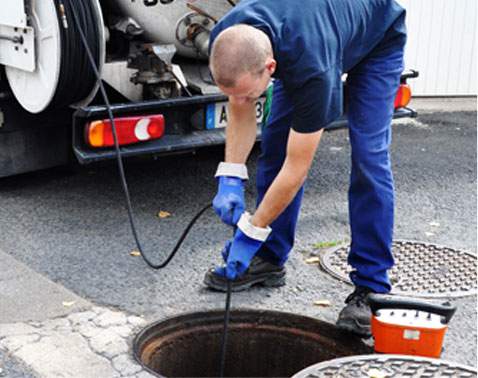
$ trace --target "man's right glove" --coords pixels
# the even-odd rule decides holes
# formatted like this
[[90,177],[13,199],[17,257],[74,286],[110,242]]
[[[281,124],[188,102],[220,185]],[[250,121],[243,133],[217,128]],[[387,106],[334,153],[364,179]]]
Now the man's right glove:
[[224,248],[221,253],[226,265],[226,266],[215,269],[215,273],[225,277],[229,280],[234,280],[243,275],[247,270],[253,258],[272,231],[270,227],[262,228],[254,226],[251,222],[251,216],[248,212],[244,212],[237,224],[237,229],[233,239],[227,241]]
[[231,226],[235,226],[245,209],[244,190],[244,180],[248,180],[247,167],[243,164],[227,163],[221,162],[219,165],[215,176],[218,180],[218,191],[213,201],[213,207],[216,213],[221,219],[225,223]]

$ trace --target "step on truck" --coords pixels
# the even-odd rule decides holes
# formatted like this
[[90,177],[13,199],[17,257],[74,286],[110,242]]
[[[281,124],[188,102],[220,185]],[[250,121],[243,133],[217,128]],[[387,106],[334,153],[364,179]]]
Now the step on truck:
[[[215,85],[208,68],[209,35],[215,23],[233,7],[238,0],[1,0],[0,23],[0,178],[66,164],[74,159],[84,164],[115,158],[114,141],[106,107],[98,91],[99,84],[87,56],[73,17],[76,12],[111,102],[120,145],[123,156],[158,156],[175,153],[190,152],[203,147],[224,144],[227,121],[227,98],[223,96]],[[406,79],[418,76],[417,71],[406,71],[403,75],[395,103],[395,117],[415,117],[415,112],[407,107],[412,93]],[[257,101],[257,117],[258,125],[263,121],[267,94]],[[326,128],[330,129],[346,126],[346,119],[343,117]],[[260,141],[260,126],[256,137]]]

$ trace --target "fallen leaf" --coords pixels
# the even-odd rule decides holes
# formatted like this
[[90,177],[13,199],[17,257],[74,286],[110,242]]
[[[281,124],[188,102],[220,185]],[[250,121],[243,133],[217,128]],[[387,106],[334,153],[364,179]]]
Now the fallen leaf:
[[368,377],[371,378],[385,378],[387,377],[387,373],[378,369],[375,369],[375,368],[368,371]]
[[323,307],[327,307],[331,305],[331,302],[328,300],[317,300],[319,301],[314,301],[314,305]]
[[141,253],[139,251],[135,250],[134,250],[130,252],[130,255],[134,257],[141,256]]
[[171,216],[171,213],[170,213],[166,211],[158,211],[160,212],[156,215],[160,218],[166,218]]
[[64,307],[69,307],[73,306],[76,302],[74,301],[63,301],[62,304]]
[[440,225],[440,223],[436,222],[430,222],[429,225],[433,227],[439,227]]
[[308,264],[316,264],[320,262],[320,261],[319,257],[312,257],[307,259],[304,261]]

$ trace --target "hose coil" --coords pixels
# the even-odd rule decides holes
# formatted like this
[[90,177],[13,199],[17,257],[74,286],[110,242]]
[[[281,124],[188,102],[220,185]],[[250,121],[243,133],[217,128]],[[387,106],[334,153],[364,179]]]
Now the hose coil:
[[55,109],[76,103],[88,97],[97,82],[96,75],[89,62],[87,52],[82,41],[77,25],[72,15],[72,8],[73,8],[84,33],[97,67],[100,67],[100,40],[98,28],[103,26],[98,24],[97,17],[92,0],[53,0],[56,6],[58,19],[60,26],[61,55],[60,74],[57,89],[53,98],[49,106],[50,109]]

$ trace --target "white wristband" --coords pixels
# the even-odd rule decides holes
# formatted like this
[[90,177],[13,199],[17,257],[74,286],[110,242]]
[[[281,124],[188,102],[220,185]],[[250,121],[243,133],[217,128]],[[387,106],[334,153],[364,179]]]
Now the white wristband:
[[249,237],[256,240],[264,242],[268,237],[272,230],[269,226],[265,228],[258,227],[253,225],[250,221],[252,216],[248,212],[244,212],[241,216],[236,226],[245,234]]
[[215,177],[222,176],[228,176],[237,177],[245,180],[249,179],[246,165],[244,164],[233,163],[221,162],[218,166],[215,176]]

